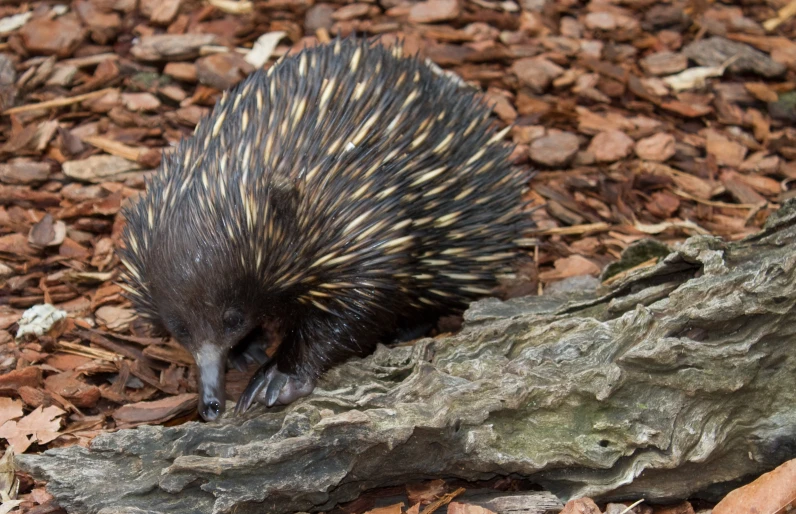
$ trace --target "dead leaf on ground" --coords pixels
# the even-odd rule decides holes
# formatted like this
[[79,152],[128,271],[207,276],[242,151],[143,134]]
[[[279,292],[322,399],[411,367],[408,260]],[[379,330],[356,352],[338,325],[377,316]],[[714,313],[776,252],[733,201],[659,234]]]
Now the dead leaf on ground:
[[140,402],[124,405],[118,409],[113,414],[113,418],[119,423],[128,425],[146,423],[161,423],[196,408],[197,395],[193,393],[187,393],[160,399],[162,400]]
[[731,492],[713,509],[713,514],[733,514],[744,511],[777,514],[787,512],[796,505],[796,458],[784,463],[771,472],[764,474],[749,484]]
[[576,276],[588,275],[597,276],[600,272],[600,268],[591,261],[579,255],[573,255],[569,257],[555,260],[555,270],[546,271],[539,274],[539,278],[544,282],[550,282]]
[[442,496],[447,492],[447,483],[443,480],[439,479],[420,483],[407,484],[406,488],[408,500],[412,505],[417,503],[428,504]]
[[0,438],[5,438],[17,453],[24,453],[30,445],[36,443],[45,444],[58,437],[61,426],[61,416],[66,412],[55,406],[39,407],[18,421],[10,420],[5,422],[0,428]]

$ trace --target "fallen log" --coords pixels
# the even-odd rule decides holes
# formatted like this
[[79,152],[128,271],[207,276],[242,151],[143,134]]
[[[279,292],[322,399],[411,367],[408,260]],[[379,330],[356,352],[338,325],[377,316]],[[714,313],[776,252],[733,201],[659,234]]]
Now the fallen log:
[[[796,455],[796,315],[796,204],[790,202],[771,218],[762,232],[737,243],[697,235],[673,250],[645,241],[626,251],[622,262],[605,270],[611,286],[507,301],[488,299],[471,305],[463,330],[455,335],[390,348],[382,346],[369,358],[353,360],[329,372],[312,395],[286,408],[253,409],[242,419],[228,418],[214,424],[190,423],[174,427],[150,426],[97,436],[90,448],[72,447],[17,457],[23,469],[48,482],[48,489],[69,512],[102,513],[195,512],[234,513],[318,511],[355,498],[365,490],[433,477],[480,480],[502,475],[521,476],[537,482],[563,500],[584,495],[600,500],[645,499],[662,502],[690,498],[713,499]],[[663,254],[656,264],[625,274],[622,270]]]

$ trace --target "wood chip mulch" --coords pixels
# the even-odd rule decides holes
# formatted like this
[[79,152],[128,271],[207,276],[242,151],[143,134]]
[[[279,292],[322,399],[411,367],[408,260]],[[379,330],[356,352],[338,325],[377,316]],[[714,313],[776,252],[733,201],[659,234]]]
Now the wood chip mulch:
[[[354,33],[380,37],[387,45],[398,41],[487,95],[499,125],[514,124],[508,136],[518,145],[514,161],[538,169],[531,197],[538,229],[523,292],[538,295],[565,278],[598,273],[634,241],[651,237],[670,245],[696,234],[712,234],[732,241],[757,231],[778,205],[794,195],[796,172],[796,0],[714,1],[575,0],[371,0],[359,2],[315,3],[311,0],[76,0],[62,3],[7,0],[0,5],[0,399],[0,442],[19,453],[90,442],[99,432],[145,424],[178,424],[195,418],[196,381],[190,355],[171,340],[153,337],[114,283],[120,264],[114,253],[123,224],[119,209],[142,191],[144,179],[212,107],[223,91],[254,71],[301,47]],[[23,483],[23,512],[47,512],[49,498],[39,484]],[[232,397],[245,385],[246,375],[231,371]]]

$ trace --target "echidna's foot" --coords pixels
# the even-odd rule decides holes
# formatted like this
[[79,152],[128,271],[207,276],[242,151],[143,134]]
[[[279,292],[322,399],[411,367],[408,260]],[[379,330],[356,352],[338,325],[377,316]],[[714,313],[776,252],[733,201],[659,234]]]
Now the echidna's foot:
[[267,341],[261,329],[258,328],[246,337],[231,349],[228,355],[227,362],[228,366],[236,369],[241,372],[245,371],[254,364],[260,366],[266,364],[270,359],[266,353]]
[[403,343],[415,340],[424,336],[433,328],[434,324],[431,322],[425,322],[420,324],[403,327],[398,330],[394,336],[394,343]]
[[252,364],[262,365],[268,362],[269,358],[261,345],[253,343],[247,346],[235,347],[229,352],[227,361],[229,367],[232,367],[242,372],[246,371]]
[[278,370],[275,362],[270,362],[262,366],[258,370],[252,377],[237,402],[235,410],[236,416],[245,413],[255,400],[267,407],[272,407],[276,405],[287,405],[302,397],[309,395],[315,388],[315,381],[301,379],[284,373]]

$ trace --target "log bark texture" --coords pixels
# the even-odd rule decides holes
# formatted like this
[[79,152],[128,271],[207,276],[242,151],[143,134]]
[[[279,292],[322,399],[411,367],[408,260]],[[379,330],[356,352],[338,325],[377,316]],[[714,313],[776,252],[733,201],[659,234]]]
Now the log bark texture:
[[219,423],[144,427],[98,436],[90,448],[72,447],[17,458],[25,470],[49,482],[48,489],[69,512],[96,513],[201,512],[223,513],[288,512],[328,509],[373,487],[394,485],[429,477],[454,477],[471,480],[514,474],[535,480],[564,500],[583,495],[606,501],[646,497],[650,502],[715,496],[796,455],[796,315],[796,213],[789,203],[755,236],[731,244],[708,236],[694,236],[650,266],[625,275],[620,271],[661,253],[662,246],[648,241],[629,248],[620,264],[609,268],[612,287],[568,292],[561,286],[555,294],[501,302],[490,298],[472,305],[462,332],[450,337],[422,340],[411,346],[380,347],[373,356],[349,362],[329,372],[313,395],[286,408],[253,410],[243,419],[225,418]]

